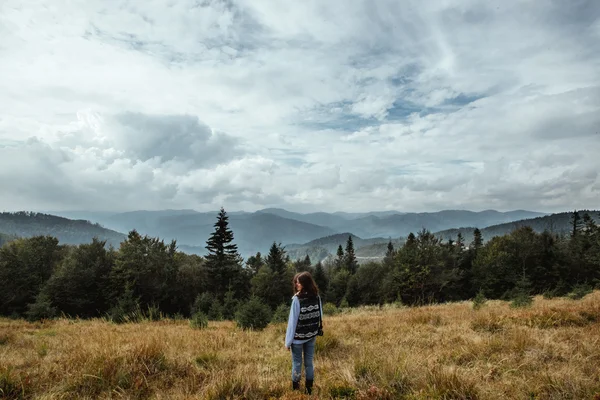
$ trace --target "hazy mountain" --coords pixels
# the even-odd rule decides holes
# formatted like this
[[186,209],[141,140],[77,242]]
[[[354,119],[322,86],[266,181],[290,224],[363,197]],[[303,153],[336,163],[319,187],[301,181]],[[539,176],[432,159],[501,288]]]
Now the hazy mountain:
[[[253,213],[243,212],[228,212],[232,229],[241,253],[245,256],[261,251],[266,252],[273,241],[285,243],[306,243],[301,245],[288,245],[288,250],[295,250],[294,254],[302,254],[298,247],[307,247],[303,251],[317,256],[323,252],[319,247],[333,253],[339,244],[345,245],[348,233],[339,235],[340,240],[327,241],[323,245],[316,243],[304,245],[310,241],[343,232],[350,232],[360,240],[372,240],[368,242],[355,244],[356,249],[370,244],[387,242],[390,237],[396,238],[405,236],[410,232],[416,232],[424,228],[435,231],[464,226],[476,226],[482,228],[493,225],[525,218],[537,217],[543,214],[527,211],[499,212],[491,210],[479,212],[456,210],[449,210],[431,213],[402,213],[395,211],[389,211],[358,213],[332,213],[318,212],[305,214],[292,212],[279,208],[268,208]],[[77,211],[58,213],[63,216],[85,219],[98,223],[105,227],[125,234],[134,228],[143,234],[159,237],[166,240],[176,239],[181,249],[203,255],[205,243],[212,231],[218,211],[200,212],[192,210],[160,210],[158,211],[137,211],[118,213]]]
[[66,244],[74,244],[87,243],[91,242],[94,237],[104,240],[116,247],[118,247],[121,241],[125,239],[125,235],[115,231],[104,228],[98,224],[94,224],[88,221],[82,220],[73,220],[62,217],[47,214],[37,213],[19,212],[17,213],[0,213],[0,231],[5,234],[20,237],[30,237],[40,235],[50,235],[58,238],[61,243]]
[[[496,236],[501,236],[509,233],[523,226],[530,226],[535,232],[542,232],[546,230],[560,235],[569,234],[572,228],[571,224],[572,212],[565,212],[545,216],[515,221],[494,225],[481,229],[484,240],[488,240]],[[446,240],[451,239],[455,240],[459,232],[461,233],[464,238],[466,243],[470,243],[473,239],[473,231],[476,227],[463,227],[465,228],[451,229],[435,232],[436,236],[440,237]],[[581,218],[585,212],[587,212],[598,224],[600,221],[599,211],[584,211],[579,211]]]
[[[160,211],[138,211],[99,216],[96,222],[106,227],[125,233],[135,229],[140,233],[159,237],[166,240],[176,239],[181,250],[192,253],[205,254],[205,243],[214,229],[218,211],[202,213],[191,210],[162,210]],[[279,216],[269,213],[256,212],[258,213],[235,212],[228,214],[231,228],[234,232],[235,242],[243,256],[248,256],[259,251],[266,252],[274,240],[282,243],[291,242],[304,242],[336,232],[329,228]]]
[[350,232],[362,238],[387,237],[396,237],[405,236],[412,232],[416,232],[424,228],[435,231],[464,226],[473,226],[483,228],[492,225],[528,218],[538,217],[545,214],[521,210],[508,212],[501,212],[490,210],[475,212],[460,210],[448,210],[430,213],[401,213],[394,211],[389,211],[365,213],[311,213],[305,214],[290,212],[284,209],[271,208],[258,211],[260,213],[268,213],[290,219],[328,227],[337,232]]
[[424,228],[432,231],[436,231],[465,226],[474,226],[480,228],[521,219],[541,216],[541,213],[525,211],[516,211],[504,213],[492,210],[479,212],[475,212],[460,210],[447,210],[433,213],[414,213],[396,214],[383,217],[378,217],[373,215],[348,221],[338,228],[355,234],[362,237],[397,237],[406,236],[411,232],[415,233]]
[[387,250],[387,246],[391,239],[393,245],[397,247],[401,246],[405,240],[401,238],[397,239],[383,238],[384,237],[364,239],[349,233],[342,233],[324,237],[302,244],[290,244],[285,246],[286,251],[292,260],[302,259],[308,254],[313,262],[321,261],[330,256],[335,256],[340,245],[345,250],[348,238],[351,234],[353,241],[356,255],[359,259],[362,258],[383,257]]

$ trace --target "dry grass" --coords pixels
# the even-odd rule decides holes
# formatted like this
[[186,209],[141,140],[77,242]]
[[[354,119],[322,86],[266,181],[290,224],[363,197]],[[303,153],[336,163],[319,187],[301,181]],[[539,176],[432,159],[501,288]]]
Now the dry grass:
[[[325,318],[326,335],[317,341],[315,394],[312,398],[386,399],[591,399],[600,397],[600,292],[595,292],[580,300],[536,298],[532,308],[512,310],[506,302],[492,301],[476,312],[468,302],[412,309],[388,307],[360,309]],[[269,326],[264,332],[242,332],[230,322],[210,323],[207,329],[193,330],[186,321],[164,321],[116,325],[101,320],[83,321],[61,320],[34,324],[23,321],[0,320],[0,398],[78,399],[83,398],[226,399],[305,399],[309,397],[290,390],[290,354],[283,349],[284,324]]]

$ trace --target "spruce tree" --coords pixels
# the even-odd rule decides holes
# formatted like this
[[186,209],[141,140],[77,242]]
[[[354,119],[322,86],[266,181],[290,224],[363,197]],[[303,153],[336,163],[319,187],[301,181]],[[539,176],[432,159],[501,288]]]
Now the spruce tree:
[[391,240],[390,240],[387,246],[387,249],[385,257],[387,258],[391,258],[393,256],[394,252],[394,247]]
[[571,235],[572,238],[575,238],[578,234],[580,232],[582,223],[581,218],[577,210],[574,210],[574,211],[571,217],[571,222],[572,226]]
[[313,276],[314,280],[317,285],[319,289],[320,293],[322,293],[322,297],[324,297],[328,287],[329,281],[321,261],[319,261],[315,267],[315,271]]
[[307,253],[306,256],[303,262],[303,264],[306,270],[307,270],[312,266],[312,262],[309,255]]
[[266,265],[272,273],[271,282],[272,292],[268,297],[269,301],[269,305],[272,309],[276,309],[281,304],[287,302],[292,295],[292,290],[290,282],[291,278],[288,273],[287,266],[287,259],[285,250],[281,245],[274,242],[271,247],[269,253],[266,258]]
[[344,253],[342,245],[339,245],[337,251],[337,256],[334,262],[335,270],[337,271],[341,269],[343,267],[344,263]]
[[477,228],[475,228],[473,234],[473,241],[470,245],[476,250],[480,249],[483,245],[483,240],[481,231]]
[[241,268],[241,257],[237,250],[237,245],[233,243],[234,236],[231,230],[228,226],[228,216],[222,207],[217,217],[217,221],[214,225],[215,230],[207,241],[206,249],[209,253],[205,256],[207,269],[209,273],[210,286],[213,292],[218,298],[222,298],[227,288],[231,286],[237,294],[244,289],[239,287],[245,283],[239,281],[242,279]]
[[464,247],[464,239],[462,233],[459,232],[457,236],[456,245],[460,252]]
[[256,275],[261,267],[265,264],[261,253],[257,251],[256,255],[252,256],[249,257],[246,262],[246,267],[252,276]]
[[357,269],[358,269],[358,265],[356,257],[353,242],[351,234],[348,238],[345,251],[344,266],[352,275],[355,274]]

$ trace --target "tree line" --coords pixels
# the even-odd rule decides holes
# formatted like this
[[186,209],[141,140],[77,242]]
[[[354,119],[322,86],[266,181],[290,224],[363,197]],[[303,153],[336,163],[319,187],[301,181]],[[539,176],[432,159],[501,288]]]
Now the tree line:
[[548,232],[537,233],[529,227],[521,227],[507,235],[495,237],[484,244],[480,231],[475,228],[472,242],[466,243],[460,234],[453,240],[442,240],[426,230],[409,234],[403,246],[396,249],[390,241],[384,260],[358,265],[351,235],[345,247],[340,246],[335,257],[315,264],[309,258],[291,261],[282,245],[274,242],[265,257],[260,252],[245,260],[239,255],[225,210],[221,209],[212,234],[206,242],[207,256],[188,255],[177,250],[176,241],[167,242],[131,231],[117,250],[98,239],[79,245],[61,245],[55,237],[41,236],[9,240],[0,247],[0,315],[31,319],[50,318],[62,315],[84,318],[105,317],[119,322],[138,312],[156,318],[163,316],[187,318],[199,313],[212,320],[232,319],[243,306],[260,307],[262,315],[284,320],[293,292],[291,280],[296,272],[310,271],[320,289],[323,300],[331,307],[373,305],[394,302],[411,305],[472,299],[477,295],[492,299],[508,299],[539,294],[560,296],[580,287],[600,288],[600,228],[589,214],[580,215],[576,210],[572,215],[572,228],[569,235],[559,235]]

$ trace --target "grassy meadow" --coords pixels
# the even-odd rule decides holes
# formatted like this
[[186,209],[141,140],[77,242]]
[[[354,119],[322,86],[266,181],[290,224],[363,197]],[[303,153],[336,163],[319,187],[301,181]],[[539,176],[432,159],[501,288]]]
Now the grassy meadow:
[[192,329],[187,320],[168,320],[117,325],[103,320],[58,320],[36,323],[0,318],[0,398],[72,399],[93,398],[137,399],[145,398],[162,399],[333,399],[600,399],[600,292],[596,291],[580,300],[535,298],[532,307],[513,309],[505,301],[488,301],[480,310],[474,310],[470,302],[409,308],[391,306],[354,309],[324,319],[326,335],[318,338],[315,359],[315,389],[312,397],[290,390],[290,354],[283,347],[285,324],[271,325],[261,333],[240,331],[233,322],[210,322],[207,329]]

